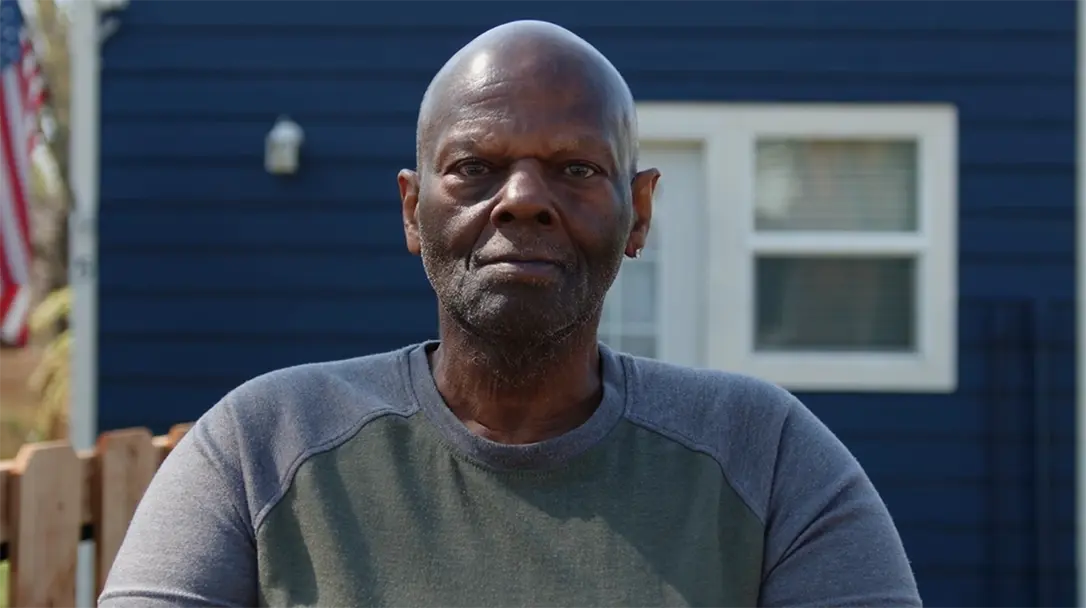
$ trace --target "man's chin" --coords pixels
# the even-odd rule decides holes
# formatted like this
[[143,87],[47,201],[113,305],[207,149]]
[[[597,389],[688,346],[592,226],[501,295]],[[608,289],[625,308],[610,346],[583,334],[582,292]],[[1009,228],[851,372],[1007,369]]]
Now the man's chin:
[[498,343],[518,344],[527,347],[534,344],[543,344],[559,340],[563,335],[567,325],[550,320],[529,316],[529,314],[511,314],[507,315],[489,315],[473,318],[472,327],[472,333]]
[[527,346],[537,344],[560,341],[567,336],[574,317],[561,311],[554,302],[550,302],[548,298],[542,298],[531,301],[509,300],[502,302],[491,300],[487,302],[487,306],[476,309],[464,317],[470,326],[471,333],[487,338],[496,342],[505,342]]

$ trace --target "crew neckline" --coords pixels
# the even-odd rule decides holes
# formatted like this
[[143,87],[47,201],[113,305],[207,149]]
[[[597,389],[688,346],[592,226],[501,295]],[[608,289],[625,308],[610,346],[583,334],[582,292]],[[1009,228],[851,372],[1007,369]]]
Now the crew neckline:
[[599,344],[603,388],[601,402],[590,418],[579,426],[561,435],[531,444],[512,445],[499,443],[473,434],[449,408],[436,387],[427,355],[438,347],[439,341],[433,340],[419,344],[408,353],[409,383],[420,408],[428,420],[452,447],[473,460],[498,470],[538,470],[558,467],[583,453],[604,439],[625,414],[627,403],[625,370],[620,356],[603,344]]

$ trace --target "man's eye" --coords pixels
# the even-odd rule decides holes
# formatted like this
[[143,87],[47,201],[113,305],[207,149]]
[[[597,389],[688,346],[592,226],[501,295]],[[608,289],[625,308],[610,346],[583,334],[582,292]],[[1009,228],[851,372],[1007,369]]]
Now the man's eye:
[[581,179],[586,179],[595,175],[598,171],[593,167],[583,163],[573,163],[565,167],[565,173],[570,176]]
[[467,161],[457,165],[456,172],[467,177],[472,177],[484,175],[489,171],[489,167],[486,164],[479,161]]

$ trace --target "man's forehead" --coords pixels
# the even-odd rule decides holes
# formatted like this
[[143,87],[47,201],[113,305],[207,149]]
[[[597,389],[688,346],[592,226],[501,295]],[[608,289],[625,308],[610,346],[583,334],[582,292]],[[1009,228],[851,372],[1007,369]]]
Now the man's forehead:
[[452,124],[441,131],[436,143],[439,153],[457,150],[489,150],[508,149],[528,145],[554,152],[589,150],[610,153],[618,144],[617,128],[595,128],[584,126],[573,126],[561,128],[540,124],[533,128],[508,128],[500,122],[486,123],[478,121],[466,121]]
[[446,75],[431,94],[438,115],[454,112],[468,114],[479,111],[498,111],[504,115],[525,119],[534,114],[585,114],[596,115],[609,112],[622,101],[614,86],[593,69],[582,62],[574,68],[560,68],[561,61],[551,59],[545,54],[534,56],[528,61],[514,56],[500,57],[490,53],[484,53],[465,62],[463,69]]
[[544,136],[553,146],[571,148],[613,141],[618,131],[622,130],[623,109],[612,96],[586,83],[569,82],[563,87],[546,87],[524,80],[511,79],[498,82],[478,77],[470,81],[454,95],[445,98],[445,108],[432,114],[434,133],[442,140],[470,140],[492,144],[505,139]]

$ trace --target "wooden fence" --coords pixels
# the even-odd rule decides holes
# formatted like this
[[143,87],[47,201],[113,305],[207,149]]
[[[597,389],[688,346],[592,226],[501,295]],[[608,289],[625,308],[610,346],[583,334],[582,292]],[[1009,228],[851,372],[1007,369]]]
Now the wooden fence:
[[80,540],[95,540],[95,587],[100,591],[137,505],[157,468],[191,425],[173,426],[168,435],[155,437],[144,428],[113,431],[101,435],[93,449],[77,452],[65,441],[28,444],[22,447],[14,460],[0,462],[0,559],[8,560],[8,580],[0,606],[75,606],[77,554]]

